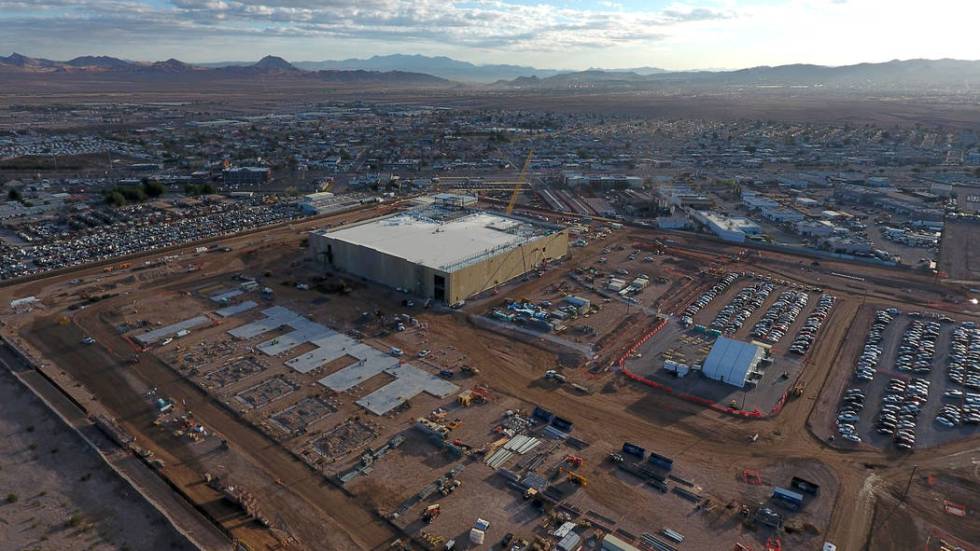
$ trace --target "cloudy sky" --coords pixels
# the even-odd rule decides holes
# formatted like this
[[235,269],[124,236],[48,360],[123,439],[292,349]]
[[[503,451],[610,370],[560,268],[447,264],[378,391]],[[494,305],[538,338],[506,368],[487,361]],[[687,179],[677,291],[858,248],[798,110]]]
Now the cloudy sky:
[[655,0],[25,0],[0,0],[0,51],[62,60],[83,54],[108,55],[138,60],[155,60],[173,57],[192,62],[254,60],[271,53],[293,61],[334,59],[396,53],[444,55],[477,63],[510,63],[567,69],[655,66],[673,69],[728,68],[803,62],[833,65],[912,58],[941,58],[980,59],[980,0],[692,0],[692,4]]

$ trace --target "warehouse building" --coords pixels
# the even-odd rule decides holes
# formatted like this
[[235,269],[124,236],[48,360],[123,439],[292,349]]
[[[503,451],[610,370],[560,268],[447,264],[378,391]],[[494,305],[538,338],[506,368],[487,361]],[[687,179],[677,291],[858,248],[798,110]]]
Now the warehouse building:
[[720,238],[726,241],[741,243],[745,241],[748,236],[759,236],[762,232],[761,227],[753,221],[743,217],[730,217],[719,213],[706,211],[694,211],[693,215],[695,219]]
[[766,354],[761,346],[724,337],[719,337],[716,341],[703,364],[703,373],[706,377],[741,388],[745,385],[751,374],[757,371],[757,367]]
[[340,228],[313,232],[310,237],[310,244],[315,260],[324,265],[420,296],[452,304],[526,274],[545,262],[561,258],[568,253],[568,233],[563,227],[487,211],[444,205],[433,205]]

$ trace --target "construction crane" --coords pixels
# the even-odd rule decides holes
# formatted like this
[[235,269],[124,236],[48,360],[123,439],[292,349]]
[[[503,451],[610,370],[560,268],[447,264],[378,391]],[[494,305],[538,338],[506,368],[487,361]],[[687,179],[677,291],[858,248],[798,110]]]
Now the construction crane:
[[518,179],[514,186],[511,196],[505,211],[506,214],[510,215],[515,207],[519,196],[523,188],[528,182],[528,178],[531,161],[534,153],[532,148],[528,153],[528,154]]

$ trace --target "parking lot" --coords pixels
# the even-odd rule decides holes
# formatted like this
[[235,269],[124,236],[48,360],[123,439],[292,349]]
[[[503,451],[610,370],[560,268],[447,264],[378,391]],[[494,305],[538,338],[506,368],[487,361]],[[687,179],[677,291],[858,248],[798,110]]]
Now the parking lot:
[[166,247],[187,242],[233,234],[248,229],[277,223],[301,217],[300,212],[294,205],[279,203],[269,205],[247,201],[220,200],[206,201],[180,208],[168,208],[146,205],[134,205],[115,210],[106,208],[88,211],[69,220],[33,223],[17,230],[17,236],[31,244],[21,247],[0,245],[0,280],[14,278]]
[[[791,389],[805,365],[805,354],[816,340],[825,321],[831,314],[834,302],[832,295],[814,293],[780,280],[748,273],[729,273],[721,276],[718,283],[700,294],[682,314],[679,322],[671,322],[659,333],[639,348],[625,365],[629,371],[656,383],[668,386],[675,392],[747,411],[771,412]],[[742,341],[758,343],[769,350],[772,361],[760,364],[761,376],[741,388],[710,379],[701,375],[699,369],[718,336],[722,335]],[[667,362],[679,363],[692,368],[693,374],[680,377],[664,368]]]
[[[980,355],[980,338],[974,340],[976,331],[947,317],[918,312],[902,312],[894,308],[879,308],[856,356],[850,359],[851,378],[838,403],[836,437],[856,445],[863,442],[882,449],[910,450],[932,446],[974,434],[980,420],[980,393],[964,387],[950,378],[950,364],[954,371],[961,370],[964,383],[970,373],[979,374],[977,359]],[[960,344],[953,346],[954,332]]]

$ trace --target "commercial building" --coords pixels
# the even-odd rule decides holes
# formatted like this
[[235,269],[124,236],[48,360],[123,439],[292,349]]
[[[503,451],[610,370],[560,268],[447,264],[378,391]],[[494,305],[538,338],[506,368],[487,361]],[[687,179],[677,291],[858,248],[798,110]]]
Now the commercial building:
[[643,187],[643,178],[636,176],[614,175],[602,175],[598,174],[586,175],[578,173],[563,173],[564,183],[570,187],[589,186],[600,189],[615,188],[632,188],[637,189]]
[[724,337],[719,337],[716,341],[703,364],[703,374],[708,378],[741,388],[745,385],[751,373],[756,371],[758,365],[765,355],[765,351],[761,346]]
[[693,216],[707,228],[723,240],[740,243],[745,241],[748,236],[753,236],[761,234],[761,229],[759,225],[749,219],[742,217],[729,217],[718,213],[705,211],[695,211]]
[[545,262],[564,257],[568,251],[568,233],[563,227],[487,211],[434,205],[334,229],[313,232],[309,239],[315,261],[330,267],[421,296],[453,304],[525,274]]
[[269,168],[265,167],[240,167],[236,168],[231,168],[223,170],[223,183],[227,186],[251,186],[263,184],[269,180],[271,176],[271,172]]

